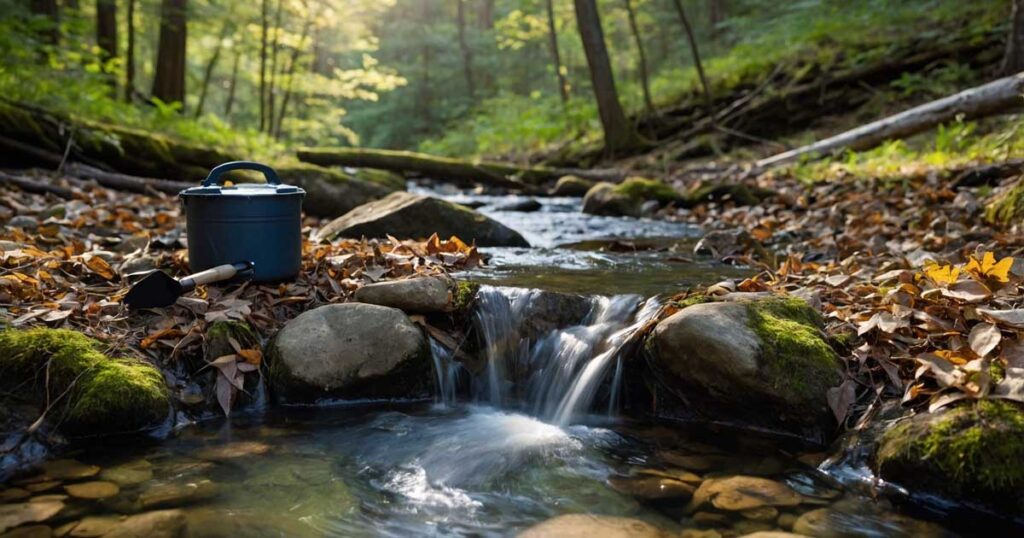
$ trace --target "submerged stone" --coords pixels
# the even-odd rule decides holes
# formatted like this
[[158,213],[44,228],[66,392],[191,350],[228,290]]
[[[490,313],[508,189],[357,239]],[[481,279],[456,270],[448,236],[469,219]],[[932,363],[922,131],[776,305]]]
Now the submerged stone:
[[799,298],[774,298],[694,304],[661,321],[654,330],[647,343],[655,375],[669,392],[690,403],[690,408],[718,419],[728,418],[741,423],[793,433],[820,442],[833,430],[834,419],[827,405],[827,391],[841,381],[841,374],[836,354],[822,337],[820,316]]
[[240,441],[217,446],[211,446],[205,447],[197,451],[194,456],[201,459],[215,461],[223,461],[252,456],[258,456],[268,453],[271,449],[270,445],[256,441]]
[[898,423],[883,434],[876,453],[876,466],[881,477],[910,489],[928,492],[987,505],[1003,511],[1024,515],[1024,455],[1024,414],[1019,405],[1011,402],[985,400],[945,409],[935,413],[922,413]]
[[80,483],[65,485],[65,491],[73,497],[84,499],[101,499],[116,496],[120,491],[119,486],[115,483],[104,481],[92,481]]
[[695,486],[679,481],[667,478],[657,477],[630,478],[625,477],[613,477],[608,480],[608,484],[615,490],[624,494],[644,499],[667,499],[671,498],[686,499],[690,498],[695,490]]
[[[31,397],[41,405],[45,404],[46,382],[51,393],[68,392],[67,410],[59,424],[61,430],[73,436],[89,436],[130,433],[159,426],[167,417],[170,409],[169,396],[162,374],[148,363],[128,358],[111,358],[103,354],[101,343],[73,330],[39,328],[24,331],[12,329],[0,331],[0,370],[6,372],[0,386],[21,386],[21,393]],[[48,381],[40,374],[48,372]]]
[[324,306],[305,312],[286,324],[274,338],[269,348],[271,385],[278,395],[290,400],[313,401],[324,398],[360,399],[365,398],[413,398],[428,397],[431,382],[429,350],[423,332],[400,310],[376,305],[347,303]]
[[54,516],[63,509],[65,505],[63,502],[55,501],[51,502],[30,503],[32,502],[0,505],[0,533],[27,523],[36,523],[46,521]]
[[404,192],[396,192],[384,198],[358,207],[329,223],[317,234],[320,240],[332,240],[338,237],[358,238],[363,237],[384,238],[390,235],[402,239],[425,239],[436,233],[443,238],[456,236],[467,243],[474,243],[479,246],[497,246],[528,247],[529,243],[517,232],[482,214],[466,207],[436,198]]
[[181,535],[186,525],[185,513],[181,510],[160,510],[131,516],[125,519],[108,533],[104,534],[104,538],[133,538],[137,537],[158,538],[176,538]]
[[68,459],[60,459],[44,462],[41,467],[45,477],[57,480],[70,480],[88,478],[94,476],[100,472],[100,467],[93,465],[84,464],[76,460]]
[[709,479],[703,482],[694,494],[688,509],[690,511],[696,510],[709,503],[720,510],[739,512],[765,507],[782,507],[799,505],[802,501],[801,495],[782,483],[765,478],[739,475],[731,477]]
[[519,538],[667,538],[672,535],[646,522],[637,519],[599,515],[577,514],[570,514],[556,517],[536,525],[519,534]]
[[217,483],[204,479],[185,483],[179,482],[164,484],[152,487],[142,492],[139,497],[139,504],[143,510],[158,508],[172,508],[204,501],[216,497],[219,493],[220,489]]

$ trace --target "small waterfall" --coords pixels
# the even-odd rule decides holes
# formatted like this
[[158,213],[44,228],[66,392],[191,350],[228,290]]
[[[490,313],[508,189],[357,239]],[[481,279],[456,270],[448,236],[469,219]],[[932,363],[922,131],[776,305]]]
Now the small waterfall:
[[456,388],[461,366],[453,357],[453,352],[433,338],[430,338],[430,348],[433,361],[437,393],[434,400],[442,407],[452,407],[456,401]]
[[589,311],[578,320],[568,320],[569,326],[538,333],[529,329],[539,315],[531,309],[542,292],[534,290],[484,287],[479,291],[476,321],[482,337],[486,369],[483,379],[474,380],[476,398],[497,407],[520,404],[534,415],[557,424],[566,424],[576,415],[589,409],[613,363],[617,363],[611,393],[609,412],[613,412],[623,369],[618,354],[635,331],[657,312],[658,304],[654,299],[643,301],[636,295],[591,298]]

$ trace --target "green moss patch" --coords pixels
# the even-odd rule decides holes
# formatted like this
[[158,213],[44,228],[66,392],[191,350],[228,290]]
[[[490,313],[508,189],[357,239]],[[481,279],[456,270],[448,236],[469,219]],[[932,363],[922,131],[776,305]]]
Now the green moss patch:
[[680,194],[674,189],[661,181],[639,177],[629,177],[621,183],[615,186],[612,190],[614,193],[623,195],[634,200],[655,200],[663,204],[665,204],[681,199]]
[[840,380],[836,354],[822,337],[820,329],[822,322],[820,314],[799,298],[772,298],[753,302],[747,305],[749,325],[762,344],[761,352],[762,370],[767,377],[767,382],[775,388],[782,397],[795,403],[817,400],[829,388],[838,384]]
[[1006,226],[1024,218],[1024,182],[1019,182],[1013,187],[999,195],[985,207],[985,220],[991,224]]
[[43,405],[47,400],[47,378],[50,401],[66,393],[62,401],[51,412],[51,419],[60,421],[61,430],[73,435],[90,435],[132,432],[157,426],[167,417],[169,406],[168,393],[162,374],[149,364],[131,358],[110,358],[103,353],[101,343],[75,331],[51,329],[7,330],[0,331],[0,373],[3,384]]
[[467,312],[474,302],[481,285],[479,283],[470,281],[458,281],[452,296],[453,309],[457,312]]
[[963,405],[934,414],[921,414],[888,430],[882,438],[877,455],[879,470],[883,478],[900,482],[907,487],[921,487],[952,495],[977,495],[997,503],[1013,502],[1024,497],[1024,467],[1020,464],[1024,459],[1024,414],[1020,407],[1010,402],[986,400]]

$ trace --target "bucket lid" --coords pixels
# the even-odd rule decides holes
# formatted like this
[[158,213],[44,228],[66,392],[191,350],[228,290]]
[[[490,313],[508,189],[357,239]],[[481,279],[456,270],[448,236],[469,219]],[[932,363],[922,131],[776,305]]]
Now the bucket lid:
[[[282,184],[276,172],[270,167],[261,163],[246,161],[235,161],[222,164],[212,169],[200,186],[191,187],[180,192],[179,196],[183,197],[196,195],[201,196],[217,196],[221,195],[250,197],[257,196],[290,195],[296,194],[304,195],[305,191],[297,186]],[[234,170],[253,170],[262,172],[266,179],[266,183],[246,183],[227,185],[222,184],[222,174]]]

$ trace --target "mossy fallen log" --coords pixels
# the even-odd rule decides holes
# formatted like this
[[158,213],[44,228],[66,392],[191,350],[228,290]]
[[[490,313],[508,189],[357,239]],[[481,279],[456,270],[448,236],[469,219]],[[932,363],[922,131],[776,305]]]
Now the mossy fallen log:
[[621,181],[626,173],[616,170],[586,170],[539,167],[521,167],[504,163],[448,158],[413,152],[364,148],[338,148],[300,148],[297,153],[299,160],[322,166],[334,166],[377,169],[403,173],[413,173],[441,181],[447,181],[466,186],[480,184],[510,189],[532,192],[545,183],[553,183],[563,176],[572,175],[596,181]]

